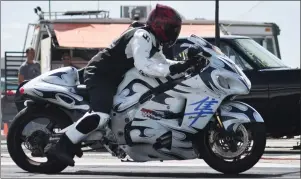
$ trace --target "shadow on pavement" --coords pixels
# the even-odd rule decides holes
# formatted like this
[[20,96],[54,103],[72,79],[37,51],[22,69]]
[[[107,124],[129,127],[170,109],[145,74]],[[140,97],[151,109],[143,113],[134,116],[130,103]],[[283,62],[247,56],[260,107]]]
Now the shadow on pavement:
[[134,172],[110,172],[112,171],[104,172],[96,172],[85,170],[79,170],[81,171],[71,172],[63,172],[59,174],[62,175],[111,175],[123,177],[129,177],[127,176],[134,177],[160,177],[181,178],[261,178],[280,177],[284,177],[287,175],[293,176],[300,177],[300,171],[295,171],[276,174],[246,174],[232,175],[220,174],[200,173],[154,173]]

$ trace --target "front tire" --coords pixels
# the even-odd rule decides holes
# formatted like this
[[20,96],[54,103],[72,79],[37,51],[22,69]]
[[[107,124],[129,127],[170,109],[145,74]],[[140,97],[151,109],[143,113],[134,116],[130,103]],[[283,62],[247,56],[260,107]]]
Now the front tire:
[[225,174],[238,174],[246,171],[253,167],[260,159],[262,156],[264,152],[266,144],[266,132],[264,123],[250,123],[246,124],[242,124],[248,131],[252,135],[253,145],[252,149],[246,157],[242,159],[238,159],[237,161],[230,161],[232,162],[227,161],[222,157],[218,155],[212,150],[212,146],[209,145],[209,133],[208,135],[209,130],[205,131],[204,135],[202,154],[202,156],[204,160],[209,166],[217,171],[218,171]]
[[68,120],[68,116],[64,113],[54,108],[25,108],[19,112],[15,117],[9,129],[7,137],[7,145],[8,151],[12,159],[16,164],[18,166],[22,169],[29,172],[34,173],[40,173],[51,174],[58,173],[64,170],[68,166],[56,160],[50,159],[49,158],[47,162],[41,163],[34,161],[27,157],[25,153],[22,148],[22,141],[21,137],[24,129],[29,122],[38,118],[46,118],[53,122],[61,129],[62,129],[72,124],[71,120]]

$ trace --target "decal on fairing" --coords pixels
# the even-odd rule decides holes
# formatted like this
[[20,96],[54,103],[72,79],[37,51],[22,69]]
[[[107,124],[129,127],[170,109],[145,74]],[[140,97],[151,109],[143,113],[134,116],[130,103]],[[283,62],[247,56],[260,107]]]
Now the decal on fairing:
[[159,95],[152,99],[152,101],[156,102],[160,104],[168,105],[170,105],[166,103],[166,99],[171,98],[175,98],[165,93],[163,93]]
[[142,107],[141,112],[142,116],[145,117],[155,120],[160,120],[163,118],[161,117],[165,117],[163,115],[155,112],[155,111],[143,108]]
[[155,120],[168,119],[172,119],[179,118],[181,117],[181,113],[175,113],[171,111],[159,110],[153,110],[142,108],[141,111],[142,116],[145,117]]
[[207,71],[202,73],[201,72],[200,77],[204,83],[208,88],[214,92],[215,92],[214,88],[217,89],[219,88],[215,85],[211,76],[212,71],[216,70],[215,69],[215,68],[208,66],[206,70]]
[[212,106],[213,105],[219,102],[213,98],[211,99],[208,97],[205,98],[197,102],[190,104],[191,105],[198,105],[194,108],[194,112],[185,113],[184,115],[195,115],[197,116],[193,117],[194,119],[189,126],[191,126],[201,117],[205,117],[209,114],[214,114],[214,112]]

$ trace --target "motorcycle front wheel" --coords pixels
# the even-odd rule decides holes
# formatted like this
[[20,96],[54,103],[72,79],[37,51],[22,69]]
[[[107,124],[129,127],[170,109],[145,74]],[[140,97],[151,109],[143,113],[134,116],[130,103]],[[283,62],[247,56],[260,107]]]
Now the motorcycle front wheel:
[[225,174],[238,174],[246,171],[250,169],[259,161],[263,154],[266,146],[266,132],[264,123],[252,123],[240,124],[236,131],[234,135],[228,136],[223,135],[218,128],[217,124],[211,123],[204,132],[204,138],[202,148],[202,158],[209,166],[215,170]]

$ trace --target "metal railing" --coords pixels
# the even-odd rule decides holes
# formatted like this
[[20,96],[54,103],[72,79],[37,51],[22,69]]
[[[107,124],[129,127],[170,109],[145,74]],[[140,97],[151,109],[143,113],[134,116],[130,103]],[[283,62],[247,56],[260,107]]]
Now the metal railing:
[[82,18],[86,18],[90,19],[95,18],[109,18],[110,11],[101,10],[97,10],[99,11],[75,11],[57,12],[40,12],[39,17],[40,19],[47,20],[52,20],[68,18],[69,19],[75,16],[77,17],[79,16]]
[[13,51],[9,52],[5,52],[5,56],[4,75],[4,91],[6,96],[7,91],[10,90],[16,90],[18,86],[18,72],[21,65],[25,60],[26,59],[25,52],[18,52]]

